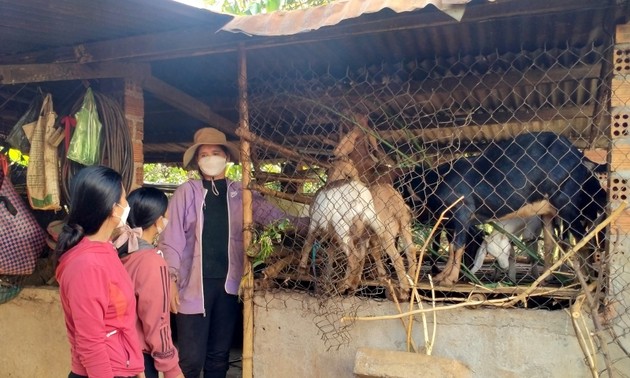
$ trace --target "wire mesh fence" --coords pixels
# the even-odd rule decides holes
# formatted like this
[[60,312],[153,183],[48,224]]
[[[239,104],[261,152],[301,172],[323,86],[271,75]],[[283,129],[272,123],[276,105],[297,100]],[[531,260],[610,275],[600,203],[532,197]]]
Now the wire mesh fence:
[[[567,308],[586,290],[595,313],[602,317],[611,301],[621,301],[630,284],[616,260],[619,246],[611,242],[610,227],[604,221],[611,213],[610,197],[617,202],[626,197],[627,179],[618,177],[610,161],[613,139],[627,134],[627,116],[611,110],[612,82],[615,64],[612,43],[580,47],[552,48],[384,63],[378,65],[337,69],[331,67],[287,70],[269,66],[250,69],[249,94],[250,130],[241,137],[252,141],[253,187],[293,214],[310,217],[310,228],[269,244],[269,252],[256,263],[258,289],[305,291],[323,299],[316,315],[322,320],[337,309],[329,300],[347,295],[375,298],[408,299],[412,285],[424,298],[433,289],[442,300],[462,301],[474,294],[483,299],[504,299],[526,293],[512,305],[552,309]],[[318,326],[331,348],[345,342],[342,330],[320,322]],[[616,341],[630,330],[627,313],[615,313]],[[271,230],[258,228],[258,236]],[[428,285],[429,274],[436,286]]]

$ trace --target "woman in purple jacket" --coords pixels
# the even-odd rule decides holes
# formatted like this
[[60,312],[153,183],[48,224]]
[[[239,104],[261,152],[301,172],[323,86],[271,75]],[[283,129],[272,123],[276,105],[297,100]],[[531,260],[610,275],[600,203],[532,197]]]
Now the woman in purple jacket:
[[[161,236],[160,247],[169,265],[172,287],[171,311],[176,313],[177,341],[179,349],[180,365],[186,378],[198,378],[203,369],[204,378],[225,377],[229,366],[229,352],[240,309],[237,295],[244,268],[242,184],[225,178],[226,162],[238,160],[239,154],[236,146],[226,140],[225,134],[213,128],[202,128],[195,133],[193,145],[184,153],[183,162],[185,168],[198,168],[202,176],[202,180],[192,180],[183,184],[175,191],[169,206],[169,222]],[[291,219],[298,230],[306,230],[309,218],[295,218],[287,215],[266,201],[257,193],[253,193],[253,217],[255,223],[267,225],[284,218]]]

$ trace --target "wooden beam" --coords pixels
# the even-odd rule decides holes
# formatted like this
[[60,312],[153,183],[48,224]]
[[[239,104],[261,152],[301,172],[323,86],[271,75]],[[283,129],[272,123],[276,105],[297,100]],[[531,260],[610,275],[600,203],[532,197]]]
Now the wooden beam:
[[173,86],[153,76],[149,75],[142,78],[142,84],[143,88],[161,100],[193,117],[198,119],[222,131],[231,136],[235,136],[236,124],[233,122],[213,112],[211,108],[206,104],[187,94]]
[[120,63],[110,62],[108,63],[80,64],[73,63],[57,64],[39,64],[17,65],[0,65],[0,84],[16,84],[71,80],[136,77],[141,77],[151,70],[149,64],[133,63]]

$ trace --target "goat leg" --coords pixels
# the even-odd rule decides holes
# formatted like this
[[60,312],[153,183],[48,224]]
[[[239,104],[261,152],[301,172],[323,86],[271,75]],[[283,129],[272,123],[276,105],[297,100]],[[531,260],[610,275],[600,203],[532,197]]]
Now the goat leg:
[[544,257],[545,271],[547,271],[553,264],[554,257],[553,259],[554,246],[553,225],[553,217],[549,215],[543,215],[542,217],[543,223],[544,249]]
[[418,264],[417,248],[413,241],[413,237],[410,226],[406,225],[402,227],[401,233],[402,239],[404,243],[404,249],[408,264],[409,265],[408,274],[411,279],[414,279],[416,272]]
[[315,238],[315,231],[309,231],[309,232],[303,246],[300,257],[299,267],[299,271],[303,274],[307,272],[309,255],[313,246]]
[[407,278],[407,273],[405,269],[403,259],[396,248],[395,243],[395,238],[391,236],[383,235],[385,240],[381,239],[383,248],[387,254],[390,258],[394,267],[398,280],[399,285],[401,289],[401,299],[405,299],[408,295],[410,290],[410,285]]
[[456,284],[459,278],[459,274],[461,267],[461,262],[463,257],[464,251],[464,246],[456,250],[452,243],[449,248],[449,258],[443,271],[435,277],[434,281],[440,286],[452,286]]

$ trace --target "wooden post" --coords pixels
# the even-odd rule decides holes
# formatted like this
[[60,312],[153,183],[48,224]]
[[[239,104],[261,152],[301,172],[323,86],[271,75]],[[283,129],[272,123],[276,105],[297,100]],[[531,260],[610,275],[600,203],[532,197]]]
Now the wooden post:
[[[245,251],[244,258],[244,278],[241,284],[242,299],[244,304],[243,315],[243,333],[242,378],[249,378],[253,377],[253,356],[254,348],[253,344],[254,318],[253,300],[254,286],[254,280],[252,266]],[[253,224],[252,194],[249,188],[252,174],[250,160],[250,143],[246,138],[241,138],[240,151],[240,161],[242,165],[243,209],[243,215],[244,231],[243,240],[244,248],[247,252],[252,240],[252,235],[251,228]],[[240,120],[239,118],[240,129],[249,132],[249,117],[247,97],[247,72],[246,51],[242,45],[239,47],[238,62],[239,108]]]

